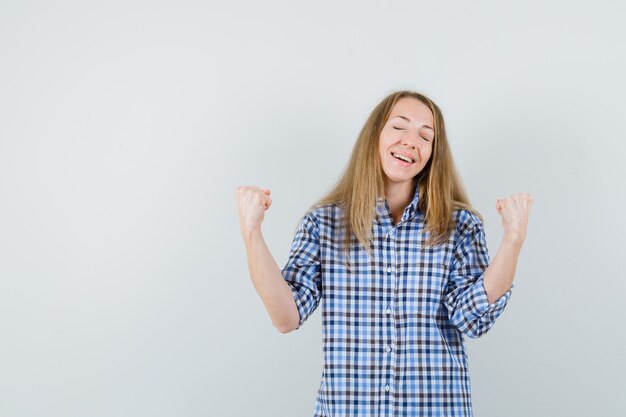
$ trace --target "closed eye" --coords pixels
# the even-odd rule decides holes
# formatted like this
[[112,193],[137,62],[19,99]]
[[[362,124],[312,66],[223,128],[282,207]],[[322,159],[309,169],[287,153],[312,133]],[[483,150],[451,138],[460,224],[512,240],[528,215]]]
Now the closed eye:
[[[404,129],[394,126],[393,128],[396,130],[404,130]],[[423,137],[419,136],[426,141],[431,141],[427,138]]]

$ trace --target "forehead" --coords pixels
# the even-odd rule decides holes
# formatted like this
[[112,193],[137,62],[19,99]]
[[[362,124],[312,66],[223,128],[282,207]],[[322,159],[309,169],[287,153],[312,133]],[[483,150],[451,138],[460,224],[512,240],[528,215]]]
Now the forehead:
[[389,116],[389,119],[399,116],[403,116],[407,118],[412,122],[416,122],[419,124],[427,124],[432,126],[433,119],[433,115],[429,107],[422,102],[414,98],[408,97],[404,97],[395,104]]

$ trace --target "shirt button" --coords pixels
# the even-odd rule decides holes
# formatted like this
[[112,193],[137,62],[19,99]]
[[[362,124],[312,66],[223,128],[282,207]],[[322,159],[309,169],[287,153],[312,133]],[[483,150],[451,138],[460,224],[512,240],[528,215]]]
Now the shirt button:
[[390,386],[388,385],[385,386],[385,391],[388,392],[390,391]]
[[390,353],[392,349],[390,348],[392,347],[388,346],[386,348],[386,352],[389,353]]
[[386,270],[388,272],[386,273],[391,273],[392,269],[391,266],[388,266]]
[[387,314],[391,314],[391,309],[389,308],[387,308],[386,311]]

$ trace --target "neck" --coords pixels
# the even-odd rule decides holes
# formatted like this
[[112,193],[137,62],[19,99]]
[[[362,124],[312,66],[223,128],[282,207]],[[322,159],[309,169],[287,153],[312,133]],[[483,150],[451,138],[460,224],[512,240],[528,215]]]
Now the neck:
[[411,201],[414,195],[414,186],[412,182],[397,183],[389,182],[385,184],[385,195],[394,220],[398,221],[402,213]]

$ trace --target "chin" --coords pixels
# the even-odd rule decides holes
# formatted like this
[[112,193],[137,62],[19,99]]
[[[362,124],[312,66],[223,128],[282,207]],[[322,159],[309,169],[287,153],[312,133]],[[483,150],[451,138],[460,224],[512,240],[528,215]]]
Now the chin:
[[388,179],[392,182],[401,183],[414,180],[415,176],[414,174],[414,176],[400,177],[395,177],[387,176]]

